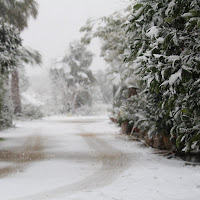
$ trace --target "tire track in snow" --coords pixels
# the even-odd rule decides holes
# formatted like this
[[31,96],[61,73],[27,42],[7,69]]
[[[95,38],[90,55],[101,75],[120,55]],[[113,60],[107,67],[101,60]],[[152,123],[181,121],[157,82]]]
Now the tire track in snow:
[[0,178],[2,178],[16,173],[21,172],[30,164],[33,162],[40,160],[41,160],[44,158],[42,153],[44,146],[43,148],[42,140],[40,136],[29,136],[25,141],[20,147],[3,150],[0,150],[0,161],[10,162],[11,164],[11,166],[0,168]]
[[[92,190],[100,188],[110,184],[126,169],[130,166],[130,161],[127,157],[127,156],[117,149],[113,147],[101,138],[97,137],[93,134],[79,134],[94,151],[95,149],[95,155],[96,159],[102,163],[101,167],[98,169],[93,173],[82,180],[76,183],[70,184],[47,191],[39,193],[37,194],[16,199],[19,200],[48,200],[53,199],[56,197],[64,198],[65,197],[76,192],[87,190]],[[89,154],[93,154],[93,152],[88,152]]]

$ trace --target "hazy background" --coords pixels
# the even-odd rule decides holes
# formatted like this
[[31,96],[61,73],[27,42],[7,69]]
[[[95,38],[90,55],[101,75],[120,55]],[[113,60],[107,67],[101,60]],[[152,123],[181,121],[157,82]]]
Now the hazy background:
[[[47,67],[51,63],[52,59],[54,59],[60,56],[63,56],[66,51],[68,44],[72,41],[80,38],[79,28],[83,26],[88,18],[96,18],[110,14],[124,5],[125,0],[38,0],[39,8],[39,14],[36,20],[31,20],[28,28],[23,32],[22,36],[24,40],[24,45],[29,46],[37,50],[42,54],[43,58],[43,67]],[[99,69],[104,67],[105,63],[100,59],[96,55],[92,68],[95,69]],[[98,42],[92,45],[92,50],[98,54]],[[38,69],[37,70],[29,70],[33,76],[34,71],[37,73]]]
[[[82,26],[84,26],[88,18],[99,18],[111,14],[117,10],[120,10],[128,4],[126,2],[131,0],[37,0],[39,7],[39,14],[36,20],[31,19],[28,28],[22,33],[23,43],[24,46],[28,46],[40,52],[42,56],[43,62],[41,66],[26,66],[26,72],[30,87],[23,96],[30,102],[36,105],[41,104],[47,104],[43,102],[50,102],[52,98],[52,91],[50,78],[48,72],[54,61],[60,57],[62,58],[66,53],[69,43],[75,40],[80,40],[81,34],[79,31]],[[103,59],[99,57],[100,42],[96,39],[89,47],[92,52],[96,54],[92,63],[91,68],[94,72],[100,69],[106,69],[106,64]]]

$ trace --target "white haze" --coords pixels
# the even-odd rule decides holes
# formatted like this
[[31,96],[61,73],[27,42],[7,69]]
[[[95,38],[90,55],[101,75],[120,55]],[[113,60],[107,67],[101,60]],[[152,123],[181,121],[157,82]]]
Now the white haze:
[[[26,46],[28,46],[40,52],[42,56],[43,62],[41,66],[26,66],[26,69],[30,84],[30,89],[26,92],[26,96],[30,96],[33,100],[34,101],[42,100],[44,102],[51,101],[51,94],[50,81],[48,75],[48,70],[54,60],[65,55],[69,43],[75,40],[79,40],[81,36],[80,29],[85,23],[88,18],[97,18],[111,14],[115,11],[123,8],[128,0],[38,0],[39,8],[39,14],[36,20],[31,19],[29,23],[29,27],[22,33],[23,43]],[[100,50],[99,49],[99,42],[95,40],[90,47],[90,50],[96,54],[95,58],[92,64],[91,69],[95,71],[106,68],[106,64],[103,59],[99,57]]]
[[[29,24],[29,28],[24,31],[22,36],[24,41],[24,45],[30,46],[38,51],[42,54],[43,58],[43,64],[46,68],[52,60],[58,57],[63,56],[66,50],[68,45],[71,41],[79,39],[81,35],[79,30],[85,23],[88,18],[96,18],[110,14],[124,5],[124,0],[38,0],[39,8],[39,14],[36,20],[31,20]],[[104,63],[99,59],[97,58],[98,61],[93,63],[93,68],[101,68]],[[94,44],[92,47],[94,51],[98,54],[98,44]]]

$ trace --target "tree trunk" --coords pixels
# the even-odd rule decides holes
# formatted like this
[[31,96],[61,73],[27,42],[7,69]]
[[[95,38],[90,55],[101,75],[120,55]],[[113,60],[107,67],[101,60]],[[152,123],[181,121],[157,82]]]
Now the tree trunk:
[[7,70],[1,70],[0,73],[0,129],[3,128],[7,127],[12,125],[12,108],[11,110],[12,105],[10,93],[9,84],[9,76]]
[[15,68],[15,70],[13,70],[12,74],[11,85],[12,101],[13,102],[14,114],[20,114],[21,112],[21,101],[19,87],[19,79],[18,72]]

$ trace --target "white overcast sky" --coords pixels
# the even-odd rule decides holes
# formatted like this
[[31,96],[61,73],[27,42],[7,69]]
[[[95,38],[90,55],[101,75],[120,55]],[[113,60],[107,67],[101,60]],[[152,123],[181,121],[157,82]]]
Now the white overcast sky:
[[[66,51],[68,44],[72,41],[80,38],[80,34],[79,31],[80,27],[84,25],[87,19],[91,17],[99,17],[104,16],[110,14],[116,10],[121,8],[124,4],[124,0],[37,0],[39,7],[39,14],[36,20],[32,20],[30,21],[28,29],[25,30],[22,35],[24,42],[24,46],[29,46],[37,50],[41,53],[43,57],[44,65],[48,65],[51,60],[64,55]],[[101,61],[96,61],[95,65],[102,65]]]

